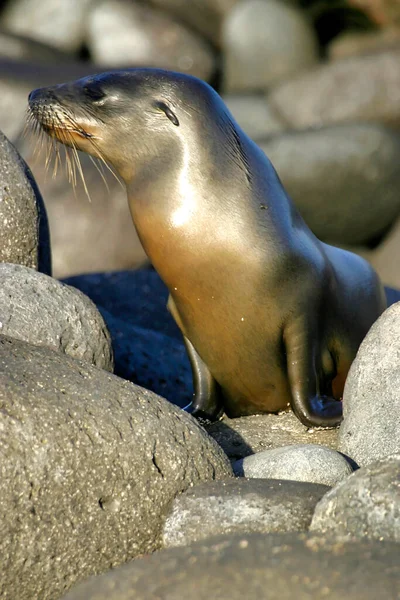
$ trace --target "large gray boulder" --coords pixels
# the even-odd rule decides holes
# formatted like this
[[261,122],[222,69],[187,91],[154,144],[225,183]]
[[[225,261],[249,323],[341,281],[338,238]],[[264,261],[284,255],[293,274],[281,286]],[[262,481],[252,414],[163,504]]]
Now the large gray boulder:
[[241,0],[192,0],[188,2],[185,0],[148,0],[151,4],[169,12],[172,15],[176,16],[177,20],[184,22],[207,38],[211,40],[215,45],[219,45],[220,41],[221,26],[224,18],[235,4]]
[[367,121],[381,122],[398,125],[400,121],[400,68],[399,70],[400,49],[397,47],[385,52],[376,53],[323,64],[306,73],[298,75],[273,89],[268,98],[271,107],[288,126],[300,129],[342,122]]
[[400,542],[400,453],[361,468],[350,477],[334,488],[321,499],[316,508],[311,525],[311,530],[318,532],[339,535],[344,537],[361,539],[372,538],[379,540]]
[[92,579],[72,590],[63,600],[184,600],[261,600],[374,600],[381,598],[387,600],[397,600],[400,581],[399,545],[394,543],[367,542],[345,543],[338,539],[304,534],[247,534],[249,535],[223,536],[187,547],[164,550],[152,556],[137,560],[121,568]]
[[0,333],[37,345],[46,346],[75,358],[85,360],[98,367],[112,372],[114,363],[110,335],[102,316],[92,301],[81,292],[50,277],[23,266],[5,263],[0,263]]
[[206,539],[217,535],[239,533],[243,534],[300,531],[307,531],[316,505],[330,488],[326,486],[301,482],[266,479],[245,479],[241,478],[226,481],[208,482],[196,486],[175,499],[163,529],[163,547],[186,546],[194,542]]
[[353,458],[361,466],[400,451],[400,302],[387,309],[370,330],[360,347],[349,373],[345,386],[343,400],[344,419],[341,425],[339,435],[339,450]]
[[121,0],[105,0],[99,3],[94,3],[88,22],[87,41],[88,47],[94,61],[111,67],[128,66],[156,67],[185,72],[208,80],[215,70],[214,56],[211,47],[200,35],[186,27],[167,13],[144,3]]
[[318,62],[318,44],[315,32],[302,11],[296,7],[278,0],[248,0],[244,2],[238,2],[227,15],[222,25],[223,74],[224,90],[228,92],[263,90],[278,82],[289,78],[300,71],[309,68]]
[[391,226],[400,213],[400,136],[390,129],[380,124],[356,124],[355,123],[287,133],[258,143],[274,165],[284,185],[309,227],[321,239],[339,244],[363,244],[375,238]]
[[2,18],[2,25],[7,29],[15,33],[26,35],[60,49],[68,51],[78,51],[82,45],[84,41],[87,14],[92,0],[45,0],[15,0],[7,3]]
[[37,347],[0,335],[0,477],[1,523],[0,550],[1,562],[0,597],[21,600],[48,600],[57,598],[76,581],[127,561],[140,554],[151,552],[159,547],[162,526],[169,504],[176,495],[196,483],[231,476],[229,460],[192,417],[154,394],[95,367],[42,347]]
[[45,207],[39,190],[29,168],[17,151],[0,130],[0,262],[5,262],[21,264],[51,275],[50,235]]

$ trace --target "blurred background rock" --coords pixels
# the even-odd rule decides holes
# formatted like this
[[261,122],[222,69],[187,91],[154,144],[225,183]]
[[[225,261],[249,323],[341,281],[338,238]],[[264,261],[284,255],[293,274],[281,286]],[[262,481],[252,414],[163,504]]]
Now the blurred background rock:
[[116,68],[143,66],[166,68],[189,73],[208,81],[222,96],[238,122],[270,157],[291,197],[314,232],[325,241],[351,249],[367,257],[377,269],[385,284],[400,287],[400,2],[396,0],[3,0],[0,4],[0,128],[16,146],[31,167],[46,204],[51,230],[54,277],[66,277],[83,273],[136,268],[147,261],[131,222],[124,189],[107,173],[108,191],[89,158],[81,157],[91,199],[90,203],[80,182],[74,190],[61,170],[53,180],[50,171],[46,176],[43,155],[34,156],[35,141],[23,135],[28,92],[34,88]]

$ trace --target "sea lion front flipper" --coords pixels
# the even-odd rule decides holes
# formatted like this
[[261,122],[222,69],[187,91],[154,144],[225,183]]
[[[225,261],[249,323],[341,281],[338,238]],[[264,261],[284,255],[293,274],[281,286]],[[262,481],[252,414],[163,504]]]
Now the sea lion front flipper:
[[191,366],[193,378],[194,394],[193,401],[190,410],[191,414],[197,418],[201,418],[211,420],[217,420],[223,414],[223,408],[218,384],[210,372],[208,368],[196,351],[193,345],[187,337],[183,336],[185,345],[187,351]]
[[335,427],[342,421],[342,405],[340,401],[320,395],[318,388],[318,371],[316,367],[316,360],[317,354],[316,345],[317,335],[310,324],[310,320],[303,315],[290,323],[284,330],[284,341],[286,349],[288,374],[292,397],[291,404],[293,411],[302,423],[308,427]]
[[[219,386],[206,365],[198,354],[190,340],[183,334],[183,338],[185,346],[191,366],[194,391],[193,400],[188,410],[191,414],[197,418],[212,420],[217,420],[222,415],[223,411],[222,401]],[[171,295],[169,295],[167,307],[182,332],[182,322],[176,305]]]

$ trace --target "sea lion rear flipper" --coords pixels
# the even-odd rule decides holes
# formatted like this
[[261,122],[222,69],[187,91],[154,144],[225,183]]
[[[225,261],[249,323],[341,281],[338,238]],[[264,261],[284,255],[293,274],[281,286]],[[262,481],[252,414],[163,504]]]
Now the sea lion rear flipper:
[[316,367],[316,359],[318,355],[316,347],[318,338],[310,323],[313,319],[308,319],[303,315],[292,321],[284,330],[284,341],[286,348],[288,374],[291,391],[291,405],[293,411],[302,423],[308,427],[335,427],[342,421],[342,405],[340,401],[320,395],[320,389],[325,386],[318,385],[318,371]]

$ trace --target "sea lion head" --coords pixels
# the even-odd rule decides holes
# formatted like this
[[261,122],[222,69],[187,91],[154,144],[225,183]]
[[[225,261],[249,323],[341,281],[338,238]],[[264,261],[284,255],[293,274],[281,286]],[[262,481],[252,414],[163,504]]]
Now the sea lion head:
[[[210,127],[209,119],[210,109],[215,105],[214,113],[224,119],[227,109],[218,95],[206,83],[192,76],[156,69],[133,69],[121,71],[109,72],[83,78],[76,81],[34,90],[29,96],[29,107],[31,118],[37,122],[46,133],[64,144],[105,160],[112,165],[127,184],[141,167],[150,168],[153,159],[179,152],[187,141]],[[215,122],[212,126],[215,132]]]

